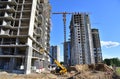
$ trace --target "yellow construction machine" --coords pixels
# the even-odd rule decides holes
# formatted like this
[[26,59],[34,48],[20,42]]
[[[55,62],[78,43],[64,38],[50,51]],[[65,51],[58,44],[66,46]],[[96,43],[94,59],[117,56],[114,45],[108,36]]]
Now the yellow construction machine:
[[45,52],[48,56],[49,54],[49,57],[53,59],[55,64],[58,65],[56,66],[60,68],[58,72],[59,74],[63,74],[67,73],[67,69],[62,65],[61,65],[59,61],[58,61],[53,57],[45,50],[42,48],[41,47],[40,52],[43,53]]

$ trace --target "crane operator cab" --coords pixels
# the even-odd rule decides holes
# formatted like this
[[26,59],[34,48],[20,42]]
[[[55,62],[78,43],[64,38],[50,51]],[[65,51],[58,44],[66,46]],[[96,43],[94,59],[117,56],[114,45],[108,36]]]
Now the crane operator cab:
[[55,70],[57,72],[55,73],[60,73],[61,68],[58,66],[57,66]]

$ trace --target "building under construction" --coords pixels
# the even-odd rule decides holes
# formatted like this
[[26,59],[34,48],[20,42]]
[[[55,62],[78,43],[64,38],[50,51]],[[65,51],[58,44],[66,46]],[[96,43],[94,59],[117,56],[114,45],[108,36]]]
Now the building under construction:
[[65,42],[64,43],[64,63],[66,66],[70,66],[71,64],[71,44],[70,40]]
[[50,12],[51,8],[49,3],[48,0],[0,0],[0,70],[9,71],[7,72],[23,73],[28,74],[35,70],[35,69],[46,68],[47,66],[49,57],[45,54],[41,54],[39,51],[41,47],[48,51],[49,51],[50,30]]
[[[56,45],[54,46],[50,46],[50,53],[52,57],[56,59],[56,60],[60,62],[60,46]],[[54,61],[54,59],[50,58],[50,64],[55,64]]]
[[76,13],[74,14],[73,14],[71,19],[70,26],[70,31],[71,47],[71,65],[82,64],[89,64],[94,63],[94,59],[93,44],[92,40],[91,27],[89,17],[90,16],[86,13]]
[[99,34],[99,30],[97,29],[92,29],[92,33],[93,43],[94,53],[95,59],[95,63],[99,63],[102,62],[102,54],[101,47]]

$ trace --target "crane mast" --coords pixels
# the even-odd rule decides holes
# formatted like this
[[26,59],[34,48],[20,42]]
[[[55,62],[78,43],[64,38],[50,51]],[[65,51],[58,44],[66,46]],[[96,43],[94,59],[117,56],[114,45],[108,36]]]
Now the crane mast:
[[74,13],[66,12],[54,12],[51,14],[62,14],[63,15],[63,19],[64,29],[64,44],[66,41],[66,14],[72,14]]

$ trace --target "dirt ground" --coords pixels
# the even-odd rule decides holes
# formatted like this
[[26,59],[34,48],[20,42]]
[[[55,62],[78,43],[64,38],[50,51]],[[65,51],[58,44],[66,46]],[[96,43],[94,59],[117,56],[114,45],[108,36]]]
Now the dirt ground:
[[95,71],[89,71],[77,72],[77,73],[73,71],[69,72],[71,73],[67,73],[63,75],[57,75],[49,73],[44,72],[46,73],[38,73],[40,74],[36,73],[33,73],[28,75],[22,74],[9,74],[6,72],[0,72],[0,79],[113,79],[111,74],[107,74],[107,72]]
[[28,75],[22,74],[16,74],[4,72],[0,72],[0,79],[120,79],[120,77],[116,75],[112,69],[107,66],[103,64],[100,64],[96,65],[79,65],[73,66],[68,68],[68,72],[66,74],[62,75],[57,75],[50,73],[50,71],[39,73],[32,73]]
[[9,74],[6,72],[0,72],[0,79],[57,79],[57,76],[53,74],[49,73],[38,73],[40,74],[36,73],[32,73],[28,75],[22,74],[10,74],[9,72]]

